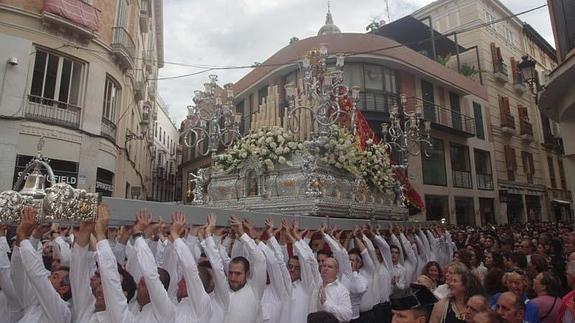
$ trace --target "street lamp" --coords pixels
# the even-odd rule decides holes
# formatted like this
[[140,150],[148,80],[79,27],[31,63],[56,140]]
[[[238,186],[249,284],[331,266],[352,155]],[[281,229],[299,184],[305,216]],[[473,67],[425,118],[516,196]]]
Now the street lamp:
[[521,62],[517,65],[523,79],[529,86],[532,93],[535,97],[537,103],[537,94],[545,88],[540,85],[538,76],[535,67],[537,62],[531,58],[527,55],[524,55]]

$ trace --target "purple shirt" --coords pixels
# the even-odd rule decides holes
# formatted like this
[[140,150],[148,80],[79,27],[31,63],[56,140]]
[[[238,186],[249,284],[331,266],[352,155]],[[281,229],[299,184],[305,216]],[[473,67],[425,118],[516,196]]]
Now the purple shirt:
[[[539,318],[542,319],[540,323],[551,323],[556,322],[557,317],[560,309],[561,301],[559,297],[555,298],[548,295],[543,295],[545,296],[540,296],[530,300],[537,305]],[[542,318],[546,315],[547,315],[543,320]]]

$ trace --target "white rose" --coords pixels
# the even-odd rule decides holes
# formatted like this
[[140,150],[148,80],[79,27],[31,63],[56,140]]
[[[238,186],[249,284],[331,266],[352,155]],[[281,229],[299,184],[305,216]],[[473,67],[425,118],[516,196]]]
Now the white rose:
[[269,142],[269,146],[273,149],[276,149],[277,148],[277,144],[275,142],[271,142],[270,144]]
[[338,162],[336,164],[335,162],[335,167],[340,168],[342,168],[343,165]]
[[280,164],[284,164],[286,163],[286,159],[282,156],[280,156],[278,160],[278,161]]
[[269,170],[273,170],[274,168],[274,166],[272,160],[268,159],[266,159],[265,158],[264,163],[267,167]]
[[282,148],[279,148],[275,149],[275,154],[277,155],[281,155],[283,153],[283,149]]

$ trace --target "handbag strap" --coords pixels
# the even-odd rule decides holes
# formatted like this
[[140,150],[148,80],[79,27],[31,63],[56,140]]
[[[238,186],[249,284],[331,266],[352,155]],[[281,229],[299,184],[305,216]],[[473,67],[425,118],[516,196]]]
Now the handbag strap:
[[557,301],[558,297],[554,297],[554,301],[552,305],[543,317],[540,317],[540,320],[541,322],[549,316],[553,310]]

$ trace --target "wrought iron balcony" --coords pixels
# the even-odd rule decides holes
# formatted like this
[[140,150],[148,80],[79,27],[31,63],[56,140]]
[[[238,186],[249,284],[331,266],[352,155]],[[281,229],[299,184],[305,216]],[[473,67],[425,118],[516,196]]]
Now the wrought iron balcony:
[[501,128],[502,132],[507,133],[513,135],[516,133],[516,129],[514,119],[514,117],[509,113],[502,112],[500,115],[501,121]]
[[53,124],[69,128],[77,129],[80,127],[81,113],[81,108],[77,106],[47,98],[32,95],[28,95],[28,100],[26,103],[24,114],[27,119]]
[[132,38],[126,28],[122,27],[113,27],[113,39],[111,44],[112,50],[115,55],[122,65],[126,68],[133,69],[135,65],[136,46]]
[[473,188],[472,183],[472,176],[470,171],[466,171],[452,170],[453,184],[454,187],[465,188]]
[[42,14],[42,20],[47,25],[53,25],[59,29],[64,28],[71,33],[78,35],[82,38],[87,39],[91,39],[96,38],[100,27],[100,10],[93,6],[81,0],[44,0],[44,4]]
[[432,128],[456,135],[468,138],[475,136],[475,122],[474,118],[466,115],[458,111],[443,107],[416,97],[407,97],[406,110],[418,109],[422,109],[423,119],[428,120],[432,122]]
[[106,118],[102,117],[101,130],[101,135],[110,140],[114,143],[116,142],[116,131],[117,129],[115,124],[111,121]]
[[487,190],[492,190],[494,189],[493,180],[493,175],[491,174],[476,174],[478,189]]
[[507,82],[508,80],[508,74],[507,65],[501,60],[502,61],[498,61],[494,62],[494,76],[495,78],[501,80],[499,81]]
[[521,138],[525,141],[532,141],[533,139],[533,128],[531,123],[527,121],[521,120],[520,123],[520,132]]

